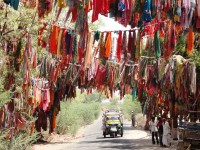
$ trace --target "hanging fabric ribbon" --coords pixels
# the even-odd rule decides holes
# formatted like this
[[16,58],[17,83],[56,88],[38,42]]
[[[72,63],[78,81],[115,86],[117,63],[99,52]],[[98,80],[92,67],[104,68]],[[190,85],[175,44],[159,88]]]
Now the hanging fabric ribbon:
[[137,87],[133,87],[132,92],[132,102],[134,102],[137,96]]
[[9,5],[15,9],[16,10],[18,10],[19,2],[19,0],[4,0],[4,2],[8,5]]
[[99,53],[99,58],[102,59],[104,58],[105,52],[105,44],[104,37],[105,33],[104,32],[101,34],[100,41],[100,46],[99,50],[100,48]]
[[122,47],[123,52],[125,60],[127,57],[127,34],[125,30],[123,33]]
[[152,18],[151,13],[151,0],[145,0],[144,8],[143,15],[142,17],[143,21],[150,22]]
[[122,31],[119,31],[119,35],[118,39],[117,43],[118,41],[117,46],[117,58],[119,62],[121,60],[122,46]]
[[157,31],[154,36],[154,43],[155,47],[156,57],[157,58],[161,57],[161,53],[160,44],[160,40],[159,36],[160,38],[160,33],[161,32]]
[[140,39],[141,41],[140,37],[141,39],[140,35],[140,31],[139,30],[137,34],[136,47],[136,51],[135,56],[136,60],[140,60],[139,59],[141,56],[141,43]]
[[105,58],[109,58],[111,52],[112,44],[112,34],[113,33],[109,32],[107,33],[107,37],[105,45],[105,55],[104,56]]
[[192,29],[190,29],[187,36],[187,54],[190,55],[192,54],[194,47],[194,41],[195,37],[194,36],[194,31],[193,33]]
[[92,46],[94,38],[95,37],[91,34],[93,33],[89,33],[88,37],[87,48],[85,56],[85,66],[86,68],[90,66],[92,63]]
[[77,39],[78,41],[77,34],[74,34],[73,36],[72,49],[72,55],[73,63],[77,62],[78,46],[78,42]]
[[132,31],[129,31],[128,44],[128,52],[132,59],[133,57],[132,58],[133,54],[132,55],[133,51],[132,52],[134,42],[132,41],[134,40],[133,37],[134,36]]

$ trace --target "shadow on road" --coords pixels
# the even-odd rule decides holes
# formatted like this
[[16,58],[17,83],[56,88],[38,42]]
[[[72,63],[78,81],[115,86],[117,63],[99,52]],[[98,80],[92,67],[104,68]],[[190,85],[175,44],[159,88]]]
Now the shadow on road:
[[70,144],[74,142],[47,142],[45,143],[37,143],[37,145],[55,145],[60,144],[61,145]]
[[115,138],[109,139],[111,138],[106,139],[108,138],[97,138],[102,140],[97,141],[82,141],[81,143],[85,144],[83,145],[87,145],[94,144],[101,145],[100,148],[105,149],[135,149],[142,150],[146,149],[157,150],[160,148],[159,145],[153,145],[151,144],[149,139],[139,139],[135,140],[131,139]]
[[129,125],[125,125],[127,126],[124,126],[124,130],[136,130],[138,129]]
[[122,137],[120,136],[116,136],[115,138],[111,136],[107,135],[106,138],[102,137],[98,137],[95,139],[116,139],[117,137],[117,139]]

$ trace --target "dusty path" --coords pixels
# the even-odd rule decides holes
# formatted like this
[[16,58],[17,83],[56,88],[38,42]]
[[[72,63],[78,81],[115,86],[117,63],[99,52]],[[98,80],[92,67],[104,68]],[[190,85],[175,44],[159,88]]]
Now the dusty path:
[[[103,138],[101,127],[101,118],[97,120],[93,123],[93,124],[81,129],[78,134],[79,134],[79,138],[75,140],[71,140],[71,141],[67,140],[62,142],[54,142],[44,145],[38,145],[34,146],[34,150],[103,150],[101,149],[110,150],[117,150],[121,149],[125,150],[129,150],[133,149],[138,150],[159,150],[163,149],[167,150],[170,148],[160,148],[159,145],[152,145],[151,142],[151,136],[145,131],[136,129],[132,127],[130,122],[125,122],[124,127],[124,137],[121,137],[111,138],[108,136],[107,138]],[[174,149],[176,149],[171,147],[170,150]]]

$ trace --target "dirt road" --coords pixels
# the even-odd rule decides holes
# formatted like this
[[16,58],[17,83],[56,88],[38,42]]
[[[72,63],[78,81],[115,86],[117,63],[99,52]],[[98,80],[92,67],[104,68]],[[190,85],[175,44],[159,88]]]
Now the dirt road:
[[[128,150],[159,150],[163,149],[167,150],[170,148],[162,148],[158,146],[160,145],[152,145],[151,142],[151,138],[150,134],[145,131],[136,129],[132,127],[131,126],[131,122],[125,122],[124,127],[124,136],[122,137],[119,136],[115,138],[111,138],[108,136],[107,138],[103,138],[101,127],[101,119],[97,119],[92,125],[90,125],[83,129],[78,133],[80,137],[78,139],[70,141],[71,140],[60,142],[54,142],[44,145],[38,145],[34,146],[34,150],[104,150],[121,150],[119,149]],[[171,147],[170,150],[174,149],[176,149]]]

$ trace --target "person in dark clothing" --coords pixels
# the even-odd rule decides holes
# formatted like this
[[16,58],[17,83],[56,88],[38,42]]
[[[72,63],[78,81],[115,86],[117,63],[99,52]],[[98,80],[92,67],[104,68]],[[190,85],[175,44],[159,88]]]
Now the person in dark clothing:
[[132,110],[131,118],[132,122],[132,126],[135,127],[135,115],[133,111]]
[[159,116],[157,126],[158,130],[159,140],[160,143],[160,147],[163,147],[163,141],[162,143],[163,133],[163,123],[161,118]]

